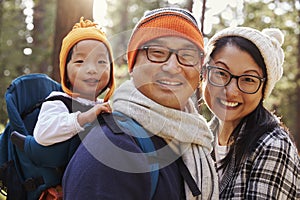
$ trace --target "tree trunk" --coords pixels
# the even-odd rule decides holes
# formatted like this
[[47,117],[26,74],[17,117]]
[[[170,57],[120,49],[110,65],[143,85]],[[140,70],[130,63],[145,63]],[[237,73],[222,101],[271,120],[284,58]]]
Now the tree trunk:
[[55,31],[54,42],[53,59],[52,64],[53,62],[53,72],[52,77],[56,80],[60,82],[59,65],[59,56],[62,40],[72,28],[75,23],[80,21],[79,20],[82,15],[85,19],[89,19],[93,21],[93,0],[57,0],[56,26]]
[[[124,52],[126,52],[128,40],[127,36],[128,35],[120,33],[118,37],[117,42],[114,46],[117,57],[116,56],[114,62],[115,62],[117,66],[122,66],[122,65],[127,63],[126,59],[124,55]],[[124,8],[118,11],[121,13],[122,21],[121,19],[119,26],[118,24],[118,29],[119,33],[121,31],[128,30],[128,23],[130,18],[129,15],[128,10],[127,10],[130,5],[130,4],[129,0],[122,0],[122,8]],[[119,28],[120,26],[120,30]],[[120,55],[122,56],[119,56]]]
[[[44,55],[48,54],[45,52],[49,49],[47,39],[43,37],[46,35],[44,21],[46,16],[45,9],[46,2],[44,1],[37,1],[37,3],[35,7],[34,8],[34,20],[33,22],[35,27],[33,31],[33,39],[34,37],[33,44],[33,52],[39,52],[40,57],[45,57]],[[39,60],[37,59],[32,60],[37,63],[32,63],[32,64],[35,69],[39,69],[38,72],[43,73],[47,73],[48,64],[50,60],[51,59],[46,60],[46,59]]]
[[[3,5],[3,0],[0,0],[0,42],[1,46],[3,41],[2,40],[3,25],[3,8],[4,10]],[[2,55],[2,51],[1,53],[2,48],[0,48],[0,55]],[[2,59],[0,59],[1,63],[2,61]]]
[[185,8],[191,12],[192,12],[193,4],[193,0],[187,0],[185,4]]
[[202,12],[201,19],[201,31],[204,37],[204,22],[205,18],[206,4],[206,0],[203,0]]
[[[201,27],[201,31],[204,37],[204,23],[206,8],[206,0],[203,0],[202,12],[201,17],[201,21],[200,19],[201,24],[199,26]],[[195,94],[196,96],[197,102],[196,100],[196,105],[199,113],[201,112],[201,108],[200,101],[202,96],[201,91],[201,84],[199,84],[199,87],[197,89]]]
[[[300,117],[300,81],[299,83],[300,77],[300,56],[297,57],[297,64],[298,72],[297,76],[296,81],[298,81],[296,92],[297,98],[296,104],[297,116],[295,121],[296,123],[296,127],[295,131],[297,131],[293,133],[296,141],[295,140],[298,149],[300,152],[300,125],[299,121]],[[298,32],[298,55],[300,54],[300,35]],[[298,12],[298,17],[300,17],[300,9]],[[298,19],[298,23],[300,27],[300,22]]]

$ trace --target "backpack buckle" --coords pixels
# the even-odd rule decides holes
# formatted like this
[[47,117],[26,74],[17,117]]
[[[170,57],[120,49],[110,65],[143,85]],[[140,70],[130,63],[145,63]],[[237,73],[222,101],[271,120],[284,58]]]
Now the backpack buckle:
[[43,178],[41,177],[37,178],[29,178],[24,181],[23,185],[26,191],[31,191],[35,190],[38,186],[44,183]]
[[36,187],[35,182],[33,178],[29,178],[25,180],[23,184],[25,188],[26,191],[32,191],[36,189]]

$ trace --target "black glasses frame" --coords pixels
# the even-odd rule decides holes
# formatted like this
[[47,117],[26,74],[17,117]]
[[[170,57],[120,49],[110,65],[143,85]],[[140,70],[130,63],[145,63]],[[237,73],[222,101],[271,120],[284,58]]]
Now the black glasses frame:
[[[194,64],[185,64],[180,61],[179,57],[178,52],[182,50],[186,50],[184,49],[172,49],[170,48],[157,45],[146,45],[148,46],[143,46],[141,49],[146,51],[146,55],[148,60],[155,63],[163,63],[169,60],[170,56],[174,53],[176,56],[178,62],[182,65],[188,67],[193,67],[199,64],[199,62],[200,61],[201,63],[201,59],[202,61],[204,57],[204,53],[200,51],[199,55],[199,61]],[[169,50],[169,54],[166,58],[165,60],[160,61],[154,60],[149,58],[149,53],[148,51],[150,47],[152,47],[155,46],[165,48]]]
[[[233,77],[234,78],[237,80],[237,85],[238,89],[244,93],[249,94],[255,94],[260,88],[262,84],[266,79],[258,76],[252,75],[239,75],[241,76],[233,75],[232,73],[225,69],[219,67],[208,65],[206,67],[208,71],[208,79],[209,83],[215,86],[220,87],[224,87],[228,85],[231,81]],[[259,81],[259,85],[255,91],[253,92],[248,92],[241,89],[239,85],[239,78],[243,77],[247,76],[245,77],[250,77],[257,78]],[[224,71],[229,74],[230,77],[227,83],[223,85],[217,84],[211,81],[210,77],[210,73],[212,69],[216,69]]]

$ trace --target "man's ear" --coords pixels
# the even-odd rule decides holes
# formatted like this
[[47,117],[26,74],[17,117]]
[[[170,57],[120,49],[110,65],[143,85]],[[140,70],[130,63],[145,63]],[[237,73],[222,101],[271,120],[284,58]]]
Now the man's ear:
[[206,67],[204,64],[201,68],[200,75],[200,81],[204,81],[202,80],[206,79],[206,74],[207,72]]

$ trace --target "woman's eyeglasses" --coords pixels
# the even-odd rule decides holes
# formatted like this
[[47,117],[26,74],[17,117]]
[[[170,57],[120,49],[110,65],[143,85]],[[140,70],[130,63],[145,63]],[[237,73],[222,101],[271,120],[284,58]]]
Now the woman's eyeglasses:
[[234,77],[237,81],[237,86],[239,89],[241,91],[248,94],[253,94],[257,92],[261,86],[265,79],[258,76],[250,75],[246,75],[237,76],[232,74],[228,71],[222,68],[217,67],[213,66],[205,66],[208,71],[208,79],[209,83],[213,85],[218,87],[222,87],[227,86],[231,81]]

